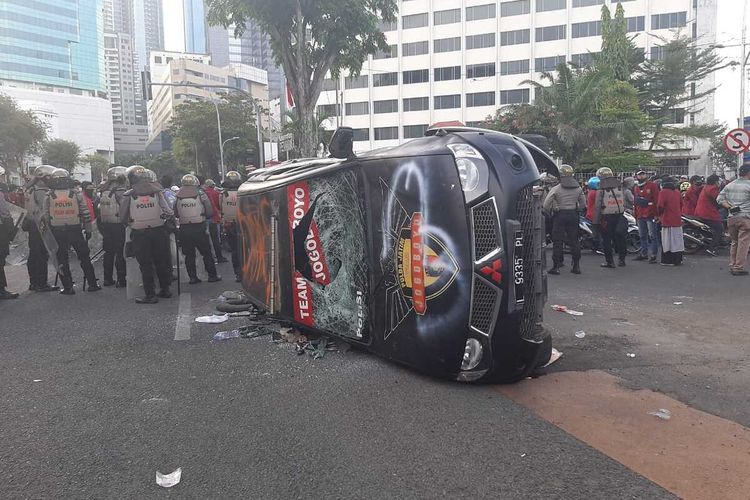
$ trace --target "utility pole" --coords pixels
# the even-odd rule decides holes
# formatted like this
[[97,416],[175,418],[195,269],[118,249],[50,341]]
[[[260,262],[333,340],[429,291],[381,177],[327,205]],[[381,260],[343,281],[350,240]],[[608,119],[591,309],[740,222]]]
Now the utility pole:
[[216,110],[217,122],[218,134],[218,138],[220,146],[220,171],[221,179],[224,179],[225,173],[224,157],[223,150],[224,144],[222,140],[221,122],[219,109],[216,101],[213,100],[211,101],[214,105]]
[[[747,76],[747,67],[749,54],[747,54],[746,38],[747,28],[747,13],[748,1],[744,0],[743,7],[743,16],[742,39],[741,43],[742,47],[742,59],[740,75],[741,76],[740,97],[740,114],[738,122],[738,128],[745,128],[744,119],[745,121],[745,104],[746,96],[745,91]],[[742,166],[744,158],[744,153],[740,153],[738,156],[738,169]]]

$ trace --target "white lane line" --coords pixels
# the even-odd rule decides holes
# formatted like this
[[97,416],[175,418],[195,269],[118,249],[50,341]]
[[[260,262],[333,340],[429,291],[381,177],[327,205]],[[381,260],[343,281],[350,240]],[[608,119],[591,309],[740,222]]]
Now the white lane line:
[[180,341],[189,340],[191,335],[191,327],[193,321],[191,307],[191,293],[182,293],[179,298],[179,303],[177,319],[176,323],[174,341]]

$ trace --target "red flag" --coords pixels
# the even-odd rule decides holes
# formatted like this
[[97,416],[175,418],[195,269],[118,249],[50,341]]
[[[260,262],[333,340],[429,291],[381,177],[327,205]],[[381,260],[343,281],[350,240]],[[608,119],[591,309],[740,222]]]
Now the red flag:
[[287,108],[290,109],[295,107],[294,99],[291,90],[290,86],[288,81],[286,81],[286,90]]

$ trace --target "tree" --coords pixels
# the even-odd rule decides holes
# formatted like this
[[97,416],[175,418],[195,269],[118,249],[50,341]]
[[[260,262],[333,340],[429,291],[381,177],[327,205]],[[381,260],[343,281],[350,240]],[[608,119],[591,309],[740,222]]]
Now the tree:
[[713,46],[703,47],[695,40],[678,33],[671,41],[657,36],[663,43],[658,49],[659,56],[644,61],[633,83],[641,93],[642,107],[652,117],[652,123],[647,132],[650,150],[664,147],[680,138],[711,139],[721,131],[722,127],[716,124],[683,125],[684,117],[700,112],[706,98],[715,92],[716,86],[705,86],[704,79],[725,65]]
[[0,163],[4,168],[14,169],[20,172],[25,156],[36,152],[46,138],[46,126],[32,112],[20,110],[14,100],[8,96],[0,94]]
[[631,74],[637,69],[644,60],[643,51],[635,46],[632,38],[627,36],[627,22],[622,4],[618,2],[613,20],[610,11],[606,5],[602,6],[601,24],[602,28],[602,44],[600,54],[595,58],[597,69],[608,73],[613,79],[623,81],[630,81]]
[[[300,140],[305,134],[304,125],[296,108],[286,111],[287,120],[282,127],[283,134],[292,134],[292,148],[289,152],[290,157],[296,158],[302,156]],[[329,117],[321,112],[316,112],[314,123],[316,125],[314,141],[317,146],[321,143],[327,145],[332,135],[332,131],[325,130],[324,123]]]
[[324,78],[329,72],[335,79],[343,71],[357,76],[367,55],[389,50],[385,37],[378,27],[380,19],[387,22],[395,22],[397,9],[396,0],[206,0],[209,7],[209,22],[227,27],[234,26],[236,35],[242,34],[248,20],[254,20],[270,37],[272,51],[277,62],[284,70],[294,101],[299,113],[300,127],[304,132],[298,140],[302,155],[313,156],[317,145],[314,141],[316,127],[314,111],[322,88]]
[[727,168],[734,170],[737,166],[737,155],[729,152],[726,148],[723,142],[723,138],[727,131],[723,135],[718,135],[712,139],[708,155],[711,161],[711,165],[716,169],[720,169],[722,171]]
[[159,178],[165,175],[172,176],[175,180],[194,170],[178,165],[172,151],[164,151],[158,154],[144,153],[115,153],[115,165],[128,167],[134,165],[140,165],[155,172]]
[[91,167],[91,172],[92,180],[96,182],[106,177],[106,171],[111,167],[109,160],[105,157],[98,154],[91,154],[83,157],[80,163],[87,164]]
[[[173,152],[175,161],[182,169],[193,170],[197,173],[219,179],[220,150],[216,114],[216,108],[211,101],[191,101],[179,105],[176,109],[170,125],[170,132],[173,138]],[[225,166],[236,168],[251,163],[258,164],[258,150],[253,105],[240,94],[221,94],[218,107],[221,120],[222,140],[237,138],[226,142],[224,154]]]
[[54,139],[48,141],[43,144],[41,154],[43,163],[67,170],[72,173],[73,168],[78,164],[81,158],[81,149],[75,142],[59,139]]

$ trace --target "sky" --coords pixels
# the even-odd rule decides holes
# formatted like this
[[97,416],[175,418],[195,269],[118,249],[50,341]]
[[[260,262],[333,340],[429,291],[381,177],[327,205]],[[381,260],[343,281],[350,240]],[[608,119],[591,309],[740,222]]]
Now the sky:
[[[717,18],[716,43],[729,46],[719,50],[719,54],[729,61],[734,60],[740,63],[741,55],[741,46],[729,47],[730,45],[739,45],[741,41],[742,25],[743,17],[741,13],[743,3],[750,14],[750,0],[716,0],[718,7]],[[715,118],[717,122],[726,124],[731,128],[737,125],[739,116],[740,90],[740,70],[736,66],[719,71],[716,76],[717,89],[715,99]],[[172,29],[165,28],[168,45],[172,39],[179,44],[182,35],[177,33]],[[746,115],[750,115],[750,105],[746,105]],[[747,84],[747,94],[750,94],[750,84]],[[165,19],[165,24],[169,24],[169,19]],[[165,0],[166,3],[175,0]]]

